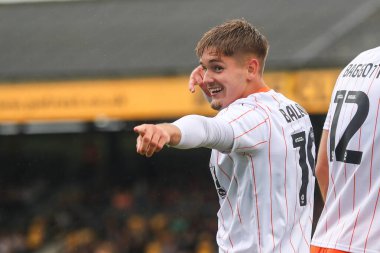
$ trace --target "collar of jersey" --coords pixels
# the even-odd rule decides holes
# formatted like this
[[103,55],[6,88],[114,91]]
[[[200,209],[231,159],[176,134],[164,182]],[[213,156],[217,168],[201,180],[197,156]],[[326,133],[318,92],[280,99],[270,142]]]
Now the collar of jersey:
[[265,86],[261,88],[254,93],[257,93],[262,92],[266,92],[270,91],[270,88],[266,86]]

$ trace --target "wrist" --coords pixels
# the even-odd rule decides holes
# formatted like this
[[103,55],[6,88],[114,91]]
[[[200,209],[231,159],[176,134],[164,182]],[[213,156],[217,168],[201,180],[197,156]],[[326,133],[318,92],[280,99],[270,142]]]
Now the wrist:
[[162,124],[158,124],[157,127],[161,128],[164,132],[168,134],[169,138],[169,142],[166,144],[170,146],[174,146],[178,145],[181,139],[181,133],[180,129],[176,126],[172,124],[168,123],[160,123]]

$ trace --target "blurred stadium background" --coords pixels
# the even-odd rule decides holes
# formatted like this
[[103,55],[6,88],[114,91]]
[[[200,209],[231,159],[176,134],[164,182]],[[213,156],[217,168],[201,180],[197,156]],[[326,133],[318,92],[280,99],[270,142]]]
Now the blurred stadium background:
[[[234,0],[126,0],[42,1],[0,0],[0,252],[29,252],[164,253],[181,252],[216,253],[215,243],[217,199],[208,168],[209,151],[205,149],[186,151],[167,149],[149,160],[135,154],[135,137],[131,127],[139,123],[169,121],[189,113],[213,115],[199,91],[194,95],[187,93],[187,77],[198,61],[194,54],[195,44],[204,32],[227,19],[243,17],[258,27],[269,39],[271,47],[266,67],[266,81],[271,87],[284,93],[301,104],[311,113],[317,145],[334,81],[340,70],[350,59],[363,50],[380,45],[380,0],[336,0],[332,1],[290,0]],[[314,221],[317,221],[322,205],[317,188]]]

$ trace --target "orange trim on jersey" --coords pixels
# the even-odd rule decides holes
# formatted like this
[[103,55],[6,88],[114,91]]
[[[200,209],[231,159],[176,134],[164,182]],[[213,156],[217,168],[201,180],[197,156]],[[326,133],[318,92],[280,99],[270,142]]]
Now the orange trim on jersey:
[[267,92],[271,89],[270,88],[266,86],[264,87],[263,87],[256,91],[255,93],[263,92]]
[[349,252],[338,250],[337,249],[323,248],[315,246],[312,245],[310,249],[310,253],[349,253]]

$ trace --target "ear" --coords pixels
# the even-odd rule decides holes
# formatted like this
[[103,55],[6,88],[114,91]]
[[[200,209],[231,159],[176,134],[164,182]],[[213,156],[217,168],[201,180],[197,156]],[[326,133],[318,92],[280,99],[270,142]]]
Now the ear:
[[253,58],[249,58],[247,64],[248,76],[249,80],[251,80],[255,78],[260,75],[260,64],[259,59],[251,57]]

